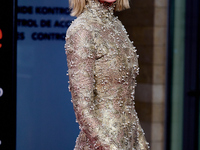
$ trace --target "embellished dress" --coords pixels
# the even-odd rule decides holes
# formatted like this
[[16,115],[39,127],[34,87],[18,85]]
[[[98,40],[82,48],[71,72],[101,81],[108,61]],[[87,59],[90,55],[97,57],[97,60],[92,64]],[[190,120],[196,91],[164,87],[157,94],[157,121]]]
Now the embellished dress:
[[95,1],[89,0],[82,13],[71,25],[67,30],[65,47],[66,49],[69,80],[70,84],[69,89],[71,92],[74,109],[77,121],[80,126],[80,133],[76,141],[75,150],[148,150],[149,147],[144,136],[144,133],[139,123],[139,120],[134,105],[134,99],[136,83],[136,77],[139,72],[138,61],[138,57],[136,53],[136,49],[132,44],[128,37],[126,30],[119,20],[113,14],[114,5],[110,6],[106,6]]

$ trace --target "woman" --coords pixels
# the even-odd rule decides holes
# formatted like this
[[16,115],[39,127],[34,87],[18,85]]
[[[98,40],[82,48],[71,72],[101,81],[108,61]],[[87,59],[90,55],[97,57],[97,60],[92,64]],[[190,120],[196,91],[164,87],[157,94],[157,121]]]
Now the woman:
[[70,4],[72,9],[72,15],[79,17],[72,23],[67,32],[66,37],[66,49],[70,87],[75,114],[81,130],[76,142],[75,150],[148,150],[148,144],[145,139],[144,134],[139,122],[134,106],[134,98],[136,82],[135,78],[139,72],[138,61],[136,51],[128,37],[125,28],[117,18],[113,15],[113,11],[129,8],[128,0],[101,0],[100,2],[97,0],[70,0]]

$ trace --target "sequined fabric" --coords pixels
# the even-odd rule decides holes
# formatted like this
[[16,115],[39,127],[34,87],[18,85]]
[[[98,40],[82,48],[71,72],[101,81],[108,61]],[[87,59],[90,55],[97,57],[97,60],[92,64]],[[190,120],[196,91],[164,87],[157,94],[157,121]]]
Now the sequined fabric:
[[132,44],[128,37],[126,30],[119,20],[113,14],[114,5],[110,6],[105,6],[96,1],[90,0],[86,6],[82,14],[72,23],[67,32],[66,37],[66,49],[68,68],[68,72],[70,83],[69,89],[71,92],[75,114],[81,130],[76,142],[75,150],[148,150],[148,144],[145,139],[144,134],[139,122],[134,106],[134,99],[136,83],[135,79],[139,72],[138,61],[138,57],[136,53],[136,49]]

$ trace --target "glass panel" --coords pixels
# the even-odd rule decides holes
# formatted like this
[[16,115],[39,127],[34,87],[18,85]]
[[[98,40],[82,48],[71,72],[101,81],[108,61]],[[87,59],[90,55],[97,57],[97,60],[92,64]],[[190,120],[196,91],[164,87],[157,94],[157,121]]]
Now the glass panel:
[[172,102],[171,119],[172,117],[171,124],[171,150],[182,150],[182,141],[183,113],[183,102],[184,72],[184,46],[185,26],[185,1],[183,0],[176,0],[174,3],[174,31],[173,40],[174,38],[173,45],[173,60],[172,66],[173,64],[172,77]]
[[70,150],[74,148],[76,138],[79,132],[78,125],[75,121],[75,116],[73,110],[73,106],[70,100],[70,94],[68,91],[67,67],[66,56],[64,51],[65,37],[65,33],[69,24],[74,19],[69,16],[68,1],[60,0],[18,0],[18,32],[17,55],[17,150]]

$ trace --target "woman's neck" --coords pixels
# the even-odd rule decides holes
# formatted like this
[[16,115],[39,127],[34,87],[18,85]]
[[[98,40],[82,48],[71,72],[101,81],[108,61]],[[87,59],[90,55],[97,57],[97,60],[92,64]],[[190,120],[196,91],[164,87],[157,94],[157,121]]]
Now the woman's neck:
[[107,6],[111,6],[116,0],[99,0],[100,3],[102,3]]

